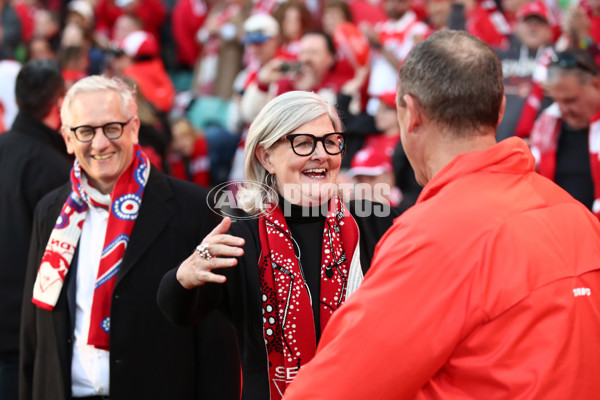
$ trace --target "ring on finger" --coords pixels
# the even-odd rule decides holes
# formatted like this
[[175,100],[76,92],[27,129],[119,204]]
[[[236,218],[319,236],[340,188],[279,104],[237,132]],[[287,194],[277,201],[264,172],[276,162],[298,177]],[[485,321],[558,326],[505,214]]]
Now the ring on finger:
[[214,257],[213,256],[210,252],[209,248],[209,244],[201,244],[196,247],[196,251],[199,253],[200,257],[206,260],[212,259]]

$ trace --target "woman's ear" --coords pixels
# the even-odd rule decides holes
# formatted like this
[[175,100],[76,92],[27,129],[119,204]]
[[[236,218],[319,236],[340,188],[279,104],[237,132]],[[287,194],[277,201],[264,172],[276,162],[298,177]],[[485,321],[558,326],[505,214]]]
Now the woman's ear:
[[274,173],[274,169],[273,166],[270,161],[270,157],[269,153],[262,145],[258,145],[255,151],[255,155],[265,170],[272,174]]

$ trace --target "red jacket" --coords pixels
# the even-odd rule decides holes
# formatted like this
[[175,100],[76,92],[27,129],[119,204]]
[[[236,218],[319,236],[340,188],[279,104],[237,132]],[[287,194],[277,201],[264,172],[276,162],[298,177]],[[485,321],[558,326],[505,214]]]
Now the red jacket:
[[417,203],[398,218],[379,242],[371,267],[361,286],[332,317],[323,333],[315,358],[302,368],[284,396],[285,400],[312,399],[395,399],[596,399],[600,390],[600,248],[600,222],[582,205],[553,183],[534,172],[534,160],[523,140],[512,137],[484,150],[460,155],[439,171],[424,188]]
[[203,25],[207,16],[207,6],[204,0],[178,0],[172,12],[172,30],[173,36],[176,46],[176,50],[177,61],[184,65],[192,67],[194,66],[201,50],[201,46],[197,38],[197,32]]
[[497,9],[493,0],[486,0],[479,2],[466,16],[466,30],[470,33],[484,41],[493,47],[504,47],[508,45],[508,39],[511,32],[511,28],[503,14]]
[[175,88],[169,76],[166,71],[161,59],[157,58],[150,60],[137,61],[125,69],[124,76],[129,77],[136,81],[143,96],[159,110],[167,113],[170,112],[173,106],[175,97]]

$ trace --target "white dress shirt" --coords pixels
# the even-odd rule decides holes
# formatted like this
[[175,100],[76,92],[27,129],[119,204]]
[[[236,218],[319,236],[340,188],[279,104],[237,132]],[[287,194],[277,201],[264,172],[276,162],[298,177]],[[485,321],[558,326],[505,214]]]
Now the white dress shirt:
[[109,396],[109,352],[87,344],[94,290],[97,275],[108,222],[108,210],[97,207],[89,207],[82,228],[78,249],[78,253],[76,281],[76,301],[75,324],[72,365],[72,397],[78,397],[100,395]]

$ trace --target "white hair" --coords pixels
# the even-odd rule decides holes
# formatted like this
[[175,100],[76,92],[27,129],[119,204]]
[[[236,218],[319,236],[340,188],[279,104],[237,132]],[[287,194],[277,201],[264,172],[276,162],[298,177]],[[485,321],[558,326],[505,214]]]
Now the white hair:
[[[245,142],[244,175],[247,183],[240,189],[237,197],[239,203],[246,212],[253,214],[264,212],[267,204],[276,202],[273,193],[277,193],[277,188],[274,179],[267,181],[268,172],[259,161],[255,154],[257,147],[261,146],[267,150],[280,140],[284,136],[304,125],[324,115],[328,116],[336,132],[342,131],[342,124],[335,108],[328,103],[316,93],[303,91],[291,91],[274,98],[263,107],[251,125]],[[271,187],[273,191],[260,190],[257,183]]]
[[65,96],[61,109],[61,118],[63,125],[68,126],[72,123],[71,105],[75,96],[81,93],[85,93],[107,91],[114,91],[120,96],[122,112],[130,118],[137,114],[137,106],[134,95],[135,91],[131,89],[128,85],[118,78],[109,78],[105,76],[94,75],[83,78],[70,87]]

